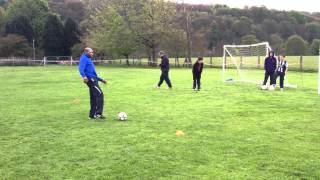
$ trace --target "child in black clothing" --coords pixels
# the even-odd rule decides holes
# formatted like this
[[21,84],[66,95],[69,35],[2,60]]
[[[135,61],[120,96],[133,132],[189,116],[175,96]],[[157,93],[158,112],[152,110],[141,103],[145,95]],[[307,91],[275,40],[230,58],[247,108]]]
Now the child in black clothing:
[[201,79],[201,75],[203,68],[203,58],[201,57],[199,57],[196,62],[193,66],[193,71],[192,69],[193,77],[193,90],[195,91],[197,87],[198,92],[200,89],[201,82],[200,84]]

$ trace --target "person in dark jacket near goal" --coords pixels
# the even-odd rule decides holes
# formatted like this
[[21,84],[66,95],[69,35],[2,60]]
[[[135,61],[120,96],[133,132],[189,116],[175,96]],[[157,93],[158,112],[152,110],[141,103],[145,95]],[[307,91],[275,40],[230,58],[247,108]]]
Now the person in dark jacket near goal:
[[199,57],[196,62],[193,66],[192,72],[193,74],[193,90],[196,91],[196,89],[199,91],[201,87],[201,76],[203,68],[203,58],[201,57]]
[[170,82],[169,75],[169,58],[168,60],[167,56],[164,51],[160,51],[159,54],[159,55],[161,58],[161,64],[159,65],[161,69],[161,73],[160,80],[156,88],[158,88],[159,89],[163,82],[164,81],[166,82],[169,89],[173,88],[172,87],[171,80]]
[[268,55],[268,58],[267,56],[264,63],[265,75],[263,84],[264,86],[266,85],[269,78],[270,78],[270,85],[273,85],[274,83],[274,74],[277,67],[277,60],[275,56],[274,51],[270,51]]

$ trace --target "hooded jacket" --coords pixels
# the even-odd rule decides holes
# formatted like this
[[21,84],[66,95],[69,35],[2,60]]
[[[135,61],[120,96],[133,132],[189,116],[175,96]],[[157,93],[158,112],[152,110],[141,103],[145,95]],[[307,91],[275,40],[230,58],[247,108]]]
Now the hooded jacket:
[[[274,52],[270,52],[268,57],[265,60],[264,64],[264,68],[266,72],[271,73],[275,72],[275,71],[277,67],[277,61],[275,57],[274,56]],[[270,55],[271,54],[273,55]]]
[[165,72],[169,71],[169,59],[165,56],[167,55],[163,55],[162,57],[161,55],[161,61],[160,68],[161,66],[161,71],[167,71]]
[[203,67],[203,63],[199,63],[198,60],[193,66],[193,70],[192,71],[194,75],[200,75],[202,73]]

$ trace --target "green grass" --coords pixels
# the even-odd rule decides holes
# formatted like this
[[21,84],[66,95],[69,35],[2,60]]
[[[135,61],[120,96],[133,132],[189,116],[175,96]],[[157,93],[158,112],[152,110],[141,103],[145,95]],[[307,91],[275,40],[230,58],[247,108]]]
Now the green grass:
[[[305,71],[317,72],[318,70],[318,66],[319,56],[303,56],[302,59],[302,70]],[[264,57],[260,57],[260,67],[258,64],[258,57],[254,57],[252,56],[250,57],[243,57],[242,61],[243,65],[242,67],[245,68],[253,69],[254,68],[258,68],[263,69],[264,61]],[[290,70],[299,71],[301,71],[300,62],[300,56],[287,56],[286,59],[288,61]],[[210,57],[204,57],[204,61],[207,66],[208,67],[212,67],[221,68],[222,66],[222,57],[213,57],[212,60],[212,66]],[[133,61],[132,59],[128,60],[132,67],[133,66],[146,66],[148,65],[147,61],[149,60],[145,59],[145,58],[141,60],[141,62],[137,60]],[[126,66],[126,61],[122,59],[122,60],[118,59],[118,60],[113,61],[111,65],[110,62],[106,62],[106,65],[111,66]],[[226,62],[229,67],[234,67],[234,63],[230,57],[227,57],[227,62]],[[172,56],[170,59],[170,64],[173,66],[178,66],[178,62],[175,62],[174,58]],[[183,66],[184,60],[184,58],[179,58],[179,62],[180,66]],[[237,61],[239,68],[240,66],[240,57],[234,57]],[[192,60],[193,64],[195,62],[197,58],[195,56]],[[158,63],[160,63],[160,59],[158,59]]]
[[[164,85],[160,90],[153,88],[159,77],[159,69],[97,67],[98,72],[109,81],[107,86],[102,86],[105,96],[105,108],[106,122],[93,122],[88,120],[89,99],[88,88],[81,82],[76,67],[51,67],[1,67],[0,83],[0,179],[149,179],[320,179],[320,110],[320,99],[317,95],[316,73],[304,73],[304,86],[297,89],[287,89],[283,92],[276,91],[272,92],[259,90],[255,84],[220,83],[221,73],[219,69],[204,69],[202,82],[203,88],[200,93],[191,92],[191,76],[190,69],[172,69],[170,74],[174,89],[168,91]],[[120,110],[128,113],[128,121],[122,122],[116,120],[116,115]],[[185,132],[185,136],[178,137],[174,134],[178,130]],[[293,72],[289,76],[302,76]]]

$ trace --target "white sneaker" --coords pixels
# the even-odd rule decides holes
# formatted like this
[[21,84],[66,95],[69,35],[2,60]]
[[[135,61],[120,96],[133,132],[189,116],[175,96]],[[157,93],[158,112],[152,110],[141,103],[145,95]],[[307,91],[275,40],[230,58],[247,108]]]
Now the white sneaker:
[[269,86],[268,90],[270,91],[274,91],[275,89],[275,87],[271,85],[272,86]]
[[280,91],[283,91],[285,89],[281,88],[280,87]]
[[160,87],[156,85],[155,87],[156,89],[160,89]]

